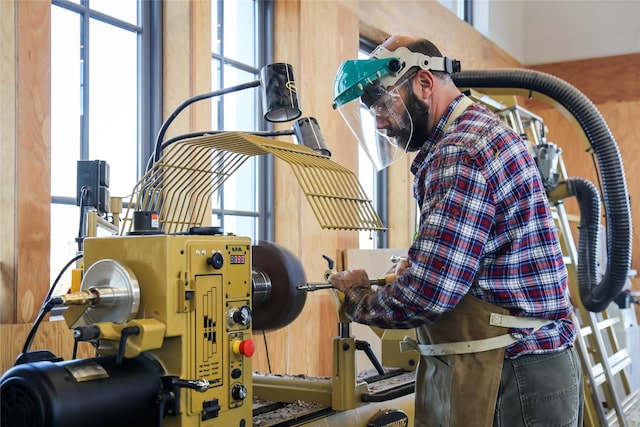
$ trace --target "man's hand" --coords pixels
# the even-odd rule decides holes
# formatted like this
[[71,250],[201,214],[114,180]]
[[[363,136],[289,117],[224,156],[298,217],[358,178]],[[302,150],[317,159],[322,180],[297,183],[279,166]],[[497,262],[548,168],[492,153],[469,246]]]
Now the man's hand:
[[411,265],[411,261],[407,258],[401,258],[398,262],[394,264],[389,268],[385,274],[386,275],[394,274],[397,278],[398,277],[402,276],[405,270],[409,268]]
[[369,278],[365,270],[361,269],[356,269],[352,270],[348,270],[331,274],[328,279],[328,282],[332,284],[337,289],[346,294],[348,290],[355,287],[360,288],[370,288],[370,283]]

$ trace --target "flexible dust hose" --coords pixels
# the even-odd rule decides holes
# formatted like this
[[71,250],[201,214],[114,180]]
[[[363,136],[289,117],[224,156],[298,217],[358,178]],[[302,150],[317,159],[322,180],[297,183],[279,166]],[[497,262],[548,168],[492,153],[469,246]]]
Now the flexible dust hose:
[[534,70],[514,69],[463,71],[452,75],[455,84],[460,88],[491,89],[511,89],[533,98],[537,98],[549,103],[550,98],[562,107],[574,118],[587,139],[597,158],[602,180],[607,233],[607,268],[601,281],[596,284],[583,282],[578,278],[581,299],[584,307],[593,312],[603,311],[622,290],[626,282],[631,262],[632,235],[631,212],[623,165],[617,144],[608,126],[595,105],[581,92],[568,83],[554,76]]
[[576,197],[580,213],[580,221],[578,229],[578,270],[577,274],[581,301],[599,301],[603,299],[603,295],[596,294],[596,292],[603,292],[605,288],[598,286],[598,267],[599,255],[598,246],[599,242],[600,206],[600,195],[596,186],[588,180],[581,178],[567,178],[566,185],[568,195]]

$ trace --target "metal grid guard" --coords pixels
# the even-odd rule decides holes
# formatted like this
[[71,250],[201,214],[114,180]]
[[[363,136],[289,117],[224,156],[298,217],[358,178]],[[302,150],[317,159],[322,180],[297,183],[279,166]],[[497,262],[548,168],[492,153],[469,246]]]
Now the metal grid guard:
[[190,227],[201,226],[206,216],[211,214],[211,196],[249,157],[270,153],[289,164],[322,229],[361,230],[386,230],[354,173],[308,147],[239,132],[226,132],[186,139],[171,146],[135,186],[122,223],[121,234],[125,234],[132,229],[132,211],[153,211],[159,213],[159,227],[166,233],[178,233],[188,231]]

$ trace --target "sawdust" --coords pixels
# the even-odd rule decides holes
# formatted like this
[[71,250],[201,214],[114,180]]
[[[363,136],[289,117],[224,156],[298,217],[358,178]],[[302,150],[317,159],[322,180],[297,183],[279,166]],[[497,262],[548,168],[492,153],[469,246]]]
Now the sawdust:
[[[263,427],[274,426],[283,423],[303,419],[314,416],[314,414],[321,413],[325,414],[332,409],[315,402],[301,401],[297,401],[290,403],[280,403],[263,400],[256,397],[253,401],[253,408],[254,412],[253,421],[253,427]],[[400,387],[406,384],[412,383],[415,379],[415,372],[395,372],[391,374],[387,378],[381,379],[375,370],[359,372],[356,380],[367,382],[369,393],[373,394]],[[331,380],[331,377],[313,377],[305,375],[288,375],[256,373],[258,375],[272,376],[282,378],[290,378],[310,380],[327,381]],[[391,372],[394,368],[387,368],[386,371]]]
[[[286,421],[299,419],[314,413],[328,408],[316,402],[296,401],[295,402],[284,404],[279,408],[253,416],[253,427],[265,427],[275,425]],[[258,399],[254,399],[254,409],[274,404],[274,402],[265,401]]]
[[[265,427],[313,416],[313,414],[321,411],[330,410],[330,408],[316,402],[312,402],[299,400],[291,403],[269,401],[254,397],[253,402],[253,412],[254,410],[253,423],[253,427]],[[300,380],[326,382],[331,380],[331,377],[317,377],[300,374],[271,374],[255,372],[253,376],[265,376],[296,380]]]
[[[397,372],[393,372],[395,368],[387,368],[386,371],[389,375],[382,379],[378,379],[377,371],[373,370],[363,371],[358,374],[357,380],[367,382],[369,391],[372,395],[373,394],[400,387],[415,381],[415,371],[404,372],[398,369]],[[372,377],[375,380],[371,380]]]
[[256,376],[262,376],[282,378],[305,379],[309,380],[313,380],[324,381],[332,379],[330,376],[310,376],[303,374],[277,374],[265,373],[257,371],[253,373]]

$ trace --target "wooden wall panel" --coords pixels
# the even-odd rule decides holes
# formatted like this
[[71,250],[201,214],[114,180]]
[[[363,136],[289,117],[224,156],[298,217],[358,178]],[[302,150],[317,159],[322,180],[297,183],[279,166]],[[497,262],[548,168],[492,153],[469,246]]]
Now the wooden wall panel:
[[18,2],[19,41],[18,46],[18,148],[17,193],[18,197],[17,230],[20,241],[18,249],[16,286],[18,302],[16,313],[16,322],[28,322],[34,319],[48,291],[50,282],[50,202],[51,198],[50,161],[50,57],[50,6],[47,2],[35,1]]
[[14,2],[4,1],[0,3],[0,205],[2,209],[0,216],[0,299],[2,303],[0,307],[0,323],[11,323],[15,321],[16,296],[15,281],[16,259],[16,224],[17,198],[15,182],[17,152],[16,129],[17,82],[16,69],[17,47],[16,14],[16,6]]
[[564,79],[579,89],[594,103],[598,105],[608,102],[620,102],[637,101],[640,97],[640,53],[632,54],[565,62],[559,63],[543,64],[527,67],[529,68],[548,73]]
[[377,43],[382,42],[387,35],[398,34],[406,34],[422,36],[434,42],[440,49],[444,55],[461,60],[463,69],[475,69],[491,67],[522,67],[520,63],[505,51],[478,32],[436,1],[392,0],[359,1],[344,0],[340,2],[360,18],[360,30],[363,36]]
[[23,1],[18,2],[4,2],[0,5],[2,32],[2,61],[0,66],[2,103],[0,139],[2,162],[0,193],[3,210],[0,221],[0,240],[2,244],[0,251],[0,297],[2,301],[0,322],[32,322],[49,288],[50,213],[50,2]]
[[[48,321],[42,323],[35,337],[31,346],[31,350],[48,350],[57,356],[61,357],[66,360],[72,359],[74,341],[71,332],[64,321]],[[4,372],[8,369],[13,366],[17,356],[21,353],[25,342],[32,325],[31,323],[24,323],[20,324],[0,324],[0,340],[3,344],[0,348],[0,373]],[[90,357],[95,355],[95,350],[89,343],[79,343],[77,357],[82,358]]]
[[[352,15],[341,12],[341,6],[335,2],[299,1],[277,2],[275,21],[276,28],[274,61],[293,64],[303,115],[317,118],[335,161],[355,170],[357,159],[353,154],[353,147],[342,143],[341,136],[348,131],[331,107],[331,97],[334,73],[341,61],[351,56],[350,52],[357,52],[358,44],[357,37],[350,39],[349,54],[343,53],[345,48],[344,32],[350,29],[357,36],[358,21]],[[292,251],[302,261],[308,281],[321,281],[328,264],[321,256],[326,255],[335,260],[338,247],[357,245],[358,233],[321,229],[293,174],[285,163],[276,160],[275,190],[276,194],[276,214],[275,241]],[[308,294],[307,303],[299,318],[287,327],[266,335],[271,361],[271,367],[274,372],[301,373],[317,375],[329,375],[331,371],[331,342],[337,331],[337,317],[326,293]],[[258,341],[258,349],[253,366],[262,371],[267,369],[265,346]],[[317,25],[318,16],[322,16],[322,25]]]
[[[164,31],[163,94],[164,118],[168,117],[178,105],[191,96],[209,92],[211,88],[211,33],[210,20],[211,12],[209,0],[196,0],[194,1],[175,1],[163,2]],[[167,132],[165,138],[197,130],[207,130],[211,128],[211,100],[203,100],[193,104],[180,113]]]
[[[295,184],[295,177],[288,167],[274,159],[275,164],[275,241],[289,250],[296,256],[300,256],[300,208],[303,196],[299,188]],[[262,336],[253,336],[256,344],[256,352],[253,359],[253,371],[285,373],[289,372],[290,354],[287,350],[291,343],[291,325],[276,331],[266,332],[262,331]],[[287,8],[276,8],[274,19],[274,26],[280,29],[280,33],[275,38],[275,55],[274,62],[286,62],[292,65],[297,84],[300,83],[300,59],[298,55],[294,56],[287,54],[286,49],[298,50],[300,39],[300,6],[297,2],[288,2]],[[298,86],[299,100],[304,111],[304,99]],[[281,125],[276,128],[284,128],[287,126]]]

